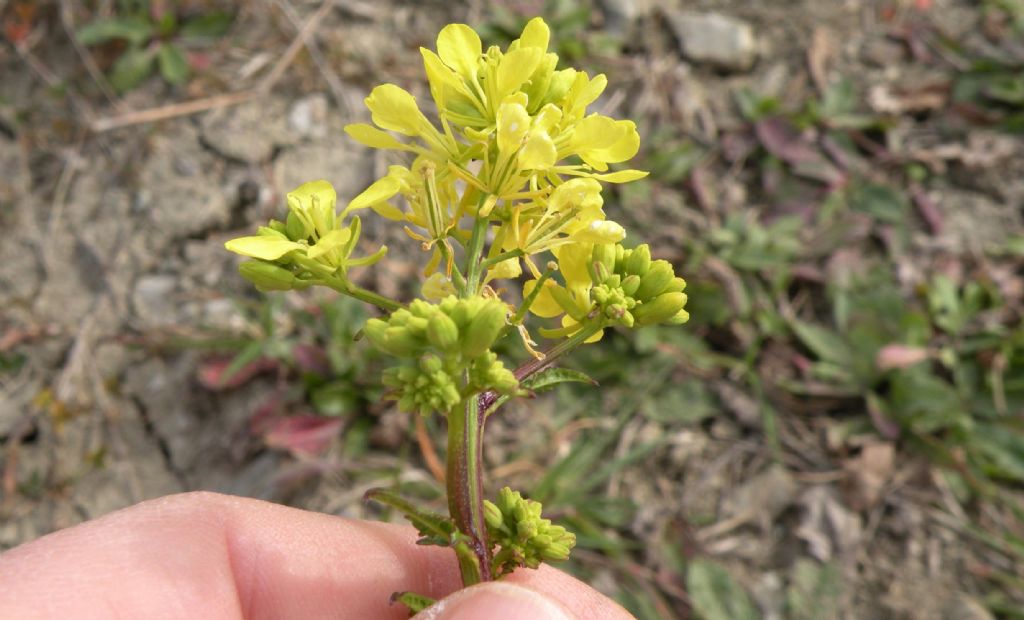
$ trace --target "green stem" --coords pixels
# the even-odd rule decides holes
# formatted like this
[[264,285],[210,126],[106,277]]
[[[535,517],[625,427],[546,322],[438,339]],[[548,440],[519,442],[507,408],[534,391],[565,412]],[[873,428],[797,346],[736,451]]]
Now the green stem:
[[461,295],[465,289],[466,285],[466,280],[452,258],[451,250],[447,244],[445,239],[439,239],[437,243],[441,253],[443,262],[447,271],[448,264],[452,267],[450,276],[457,292]]
[[481,268],[484,271],[506,260],[520,257],[524,255],[524,251],[519,248],[504,252],[483,261]]
[[403,307],[401,303],[379,294],[361,287],[347,280],[339,278],[332,278],[324,281],[325,284],[334,290],[352,297],[359,300],[376,306],[391,313]]
[[[467,259],[465,297],[470,297],[478,294],[481,272],[481,258],[489,220],[483,216],[475,219],[469,243],[466,249]],[[486,195],[482,194],[481,205]]]
[[459,562],[464,586],[491,580],[491,560],[484,517],[482,471],[482,454],[483,420],[477,395],[466,399],[465,407],[453,409],[448,416],[447,476],[446,480],[449,510],[457,528],[469,538],[469,546],[478,562]]

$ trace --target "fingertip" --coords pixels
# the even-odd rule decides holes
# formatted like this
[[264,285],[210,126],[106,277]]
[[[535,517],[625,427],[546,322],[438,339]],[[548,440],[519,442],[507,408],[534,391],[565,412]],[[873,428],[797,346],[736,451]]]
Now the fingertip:
[[416,616],[416,620],[475,620],[481,618],[492,620],[572,620],[576,618],[556,601],[534,590],[506,582],[489,582],[461,590],[440,601]]

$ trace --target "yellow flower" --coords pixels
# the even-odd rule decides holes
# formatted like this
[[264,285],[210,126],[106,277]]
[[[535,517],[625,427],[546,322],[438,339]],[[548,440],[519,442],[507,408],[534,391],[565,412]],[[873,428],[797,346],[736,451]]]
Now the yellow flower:
[[226,249],[240,255],[267,262],[293,266],[316,275],[345,275],[349,267],[374,264],[386,254],[387,249],[384,245],[374,254],[360,258],[350,258],[362,231],[359,217],[353,218],[347,227],[343,227],[336,213],[336,192],[329,182],[321,180],[307,183],[287,194],[289,215],[286,223],[272,221],[268,227],[259,227],[257,235],[232,239],[225,243]]

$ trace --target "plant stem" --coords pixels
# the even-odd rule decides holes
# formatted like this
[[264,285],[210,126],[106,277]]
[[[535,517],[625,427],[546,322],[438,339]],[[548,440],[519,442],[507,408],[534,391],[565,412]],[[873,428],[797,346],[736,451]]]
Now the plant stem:
[[524,254],[523,250],[517,248],[499,254],[485,260],[483,262],[481,267],[484,271],[506,260],[523,256]]
[[401,303],[369,290],[362,288],[350,281],[337,278],[331,278],[325,282],[330,288],[364,302],[369,303],[387,311],[392,312],[403,307]]
[[491,580],[491,561],[484,517],[482,473],[482,441],[484,424],[477,396],[470,396],[462,409],[453,409],[448,416],[448,438],[446,482],[449,510],[457,528],[470,539],[470,546],[479,563],[478,571],[460,561],[460,568],[464,585],[469,586],[479,582]]
[[487,218],[478,217],[474,223],[469,244],[466,249],[467,259],[465,296],[470,297],[477,294],[479,286],[481,271],[481,258],[487,230],[489,222]]

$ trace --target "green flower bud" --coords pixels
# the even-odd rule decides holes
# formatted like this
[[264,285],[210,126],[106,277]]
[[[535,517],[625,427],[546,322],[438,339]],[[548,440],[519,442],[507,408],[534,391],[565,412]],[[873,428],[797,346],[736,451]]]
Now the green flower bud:
[[651,256],[649,247],[646,243],[632,249],[631,253],[623,260],[623,270],[628,274],[633,274],[641,276],[646,274],[651,264]]
[[689,318],[689,313],[685,309],[681,309],[678,313],[665,322],[672,325],[680,325],[688,322]]
[[663,260],[658,260],[651,263],[646,273],[641,276],[641,282],[634,297],[641,301],[645,301],[660,294],[675,276],[671,264]]
[[504,304],[496,300],[486,300],[475,314],[461,337],[462,353],[466,358],[474,358],[489,350],[506,324],[506,310]]
[[239,271],[244,278],[255,285],[259,291],[277,291],[290,290],[296,287],[296,278],[293,273],[272,263],[258,260],[249,260],[240,264]]
[[384,332],[382,345],[381,348],[386,352],[397,357],[410,357],[415,355],[420,346],[420,342],[408,328],[404,326],[393,326],[387,328]]
[[615,271],[616,244],[596,244],[593,249],[592,254],[592,262],[603,265],[606,271],[610,273]]
[[489,529],[497,530],[503,527],[503,516],[501,511],[498,506],[488,500],[484,500],[484,516],[486,524]]
[[630,274],[622,280],[620,287],[625,295],[630,297],[634,297],[636,292],[640,285],[641,279],[638,275]]
[[428,320],[427,331],[428,338],[431,344],[440,350],[449,353],[454,351],[459,345],[459,331],[454,321],[448,316],[438,311]]
[[675,317],[685,305],[688,297],[683,293],[665,293],[633,310],[633,315],[638,325],[651,325],[667,321]]
[[674,277],[670,282],[665,288],[663,292],[683,292],[686,287],[686,282],[683,278],[679,277]]

